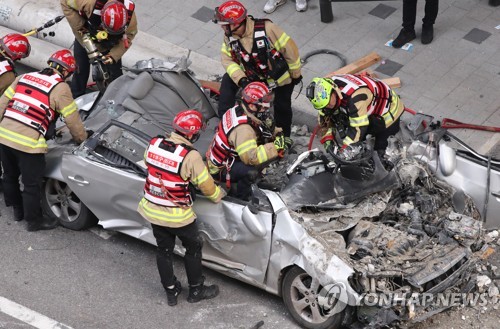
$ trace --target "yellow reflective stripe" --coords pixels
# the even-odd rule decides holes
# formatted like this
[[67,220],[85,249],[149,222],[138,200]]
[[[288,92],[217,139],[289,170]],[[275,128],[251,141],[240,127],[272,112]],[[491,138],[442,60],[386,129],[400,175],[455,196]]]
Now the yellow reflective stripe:
[[290,77],[290,75],[288,71],[284,73],[276,82],[278,84],[279,84]]
[[268,159],[267,153],[265,147],[261,145],[257,149],[257,156],[259,164],[266,162]]
[[77,107],[76,103],[73,101],[67,106],[60,110],[61,115],[64,117],[64,118],[77,111],[78,108]]
[[192,180],[193,184],[198,185],[199,185],[208,180],[209,176],[208,171],[205,167],[201,173],[196,177],[193,179]]
[[78,10],[76,3],[76,0],[67,0],[67,5],[72,8],[76,10]]
[[149,202],[144,198],[140,201],[140,205],[144,211],[147,216],[160,221],[173,222],[180,222],[188,220],[194,216],[194,212],[191,207],[185,209],[181,208],[167,208],[172,212],[166,212],[158,209],[154,209],[148,206]]
[[386,124],[386,126],[394,121],[393,116],[395,119],[399,105],[399,97],[391,90],[392,97],[391,102],[391,106],[389,110],[381,116],[383,117]]
[[291,70],[296,70],[300,68],[301,66],[301,62],[300,57],[299,57],[296,62],[290,63],[288,63],[290,71]]
[[257,144],[255,139],[251,139],[241,144],[236,148],[236,152],[240,155],[253,149],[257,148]]
[[240,66],[235,63],[232,64],[231,64],[227,67],[226,71],[229,76],[232,76],[233,73],[241,69]]
[[226,45],[227,44],[223,42],[221,48],[221,52],[231,57],[231,55],[230,48]]
[[364,116],[356,117],[351,117],[349,118],[350,126],[352,127],[356,127],[365,126],[369,125],[369,122],[368,115],[362,115]]
[[343,143],[344,144],[349,145],[355,142],[348,136],[344,138]]
[[219,197],[221,192],[220,187],[216,185],[216,187],[215,192],[211,195],[206,197],[209,199],[212,200],[217,200]]
[[279,51],[280,50],[286,46],[286,44],[290,38],[291,37],[286,34],[287,33],[283,33],[277,41],[273,45],[275,49]]
[[18,144],[35,149],[40,148],[47,148],[46,140],[43,135],[40,135],[40,138],[37,140],[30,138],[12,131],[4,128],[0,126],[0,137]]
[[11,98],[12,100],[13,95],[15,94],[15,90],[11,87],[9,87],[5,90],[4,95],[5,96],[10,100]]

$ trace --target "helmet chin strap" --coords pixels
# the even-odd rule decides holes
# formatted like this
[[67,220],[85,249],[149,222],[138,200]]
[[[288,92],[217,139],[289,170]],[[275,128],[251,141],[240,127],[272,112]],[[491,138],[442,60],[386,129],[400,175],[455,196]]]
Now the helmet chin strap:
[[224,30],[225,34],[227,37],[231,37],[235,31],[239,29],[245,22],[245,21],[242,22],[233,29],[230,28],[228,24],[228,28],[225,28]]

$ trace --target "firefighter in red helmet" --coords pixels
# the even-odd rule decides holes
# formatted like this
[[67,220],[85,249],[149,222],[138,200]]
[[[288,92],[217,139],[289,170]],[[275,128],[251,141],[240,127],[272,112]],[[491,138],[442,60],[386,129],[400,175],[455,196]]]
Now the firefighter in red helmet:
[[[15,33],[11,33],[4,36],[0,39],[0,96],[12,84],[16,77],[15,66],[15,62],[21,59],[29,56],[31,48],[29,41],[25,36]],[[0,178],[2,175],[3,171],[0,164]],[[0,188],[2,188],[1,183]]]
[[222,26],[225,34],[221,49],[221,60],[226,72],[223,76],[221,83],[219,103],[219,117],[235,104],[235,96],[239,88],[244,88],[248,83],[256,81],[265,83],[274,92],[274,110],[276,126],[282,128],[285,138],[286,145],[290,147],[292,143],[290,136],[291,132],[292,116],[291,100],[294,86],[300,83],[302,79],[299,52],[296,44],[293,39],[278,26],[268,19],[256,19],[248,15],[245,7],[239,1],[227,1],[216,8],[213,21]]
[[270,108],[273,96],[266,85],[261,82],[250,82],[242,91],[237,105],[227,111],[223,116],[216,131],[211,145],[207,153],[207,160],[210,173],[221,181],[225,181],[229,188],[229,183],[238,183],[234,196],[241,199],[249,200],[251,193],[251,184],[255,182],[262,168],[269,162],[283,156],[285,146],[284,137],[280,129],[275,129],[274,122],[270,112]]
[[[69,50],[60,50],[49,56],[48,67],[39,72],[28,73],[17,77],[0,98],[0,151],[4,172],[3,185],[6,205],[14,207],[14,219],[19,220],[26,219],[28,231],[34,231],[53,228],[58,224],[56,219],[43,218],[40,203],[41,184],[45,167],[45,159],[44,155],[48,149],[46,140],[53,137],[55,121],[61,114],[75,142],[80,143],[86,139],[88,134],[85,130],[79,115],[76,103],[72,97],[69,85],[64,82],[76,71],[76,61]],[[19,182],[19,174],[22,178],[23,190],[21,194]]]
[[220,202],[225,195],[225,191],[215,184],[213,179],[209,174],[201,155],[193,146],[204,126],[202,114],[195,110],[186,110],[177,114],[173,121],[173,132],[167,137],[158,136],[152,139],[145,153],[145,161],[148,171],[144,192],[144,196],[138,207],[138,211],[144,218],[150,222],[157,242],[157,263],[162,285],[166,291],[168,306],[175,306],[182,288],[173,271],[173,254],[176,236],[180,239],[186,249],[184,260],[189,287],[188,302],[193,303],[216,297],[220,293],[217,285],[205,286],[202,274],[202,241],[199,235],[196,221],[196,215],[192,208],[195,196],[195,192],[192,186],[196,186],[208,199],[216,203]]
[[129,48],[137,32],[137,21],[134,2],[130,0],[61,0],[61,6],[64,14],[75,36],[74,51],[76,60],[78,65],[78,69],[73,78],[71,84],[72,93],[75,98],[84,94],[90,73],[90,62],[84,41],[84,35],[93,42],[102,56],[101,60],[105,65],[106,71],[109,73],[111,81],[122,75],[122,67],[121,58]]

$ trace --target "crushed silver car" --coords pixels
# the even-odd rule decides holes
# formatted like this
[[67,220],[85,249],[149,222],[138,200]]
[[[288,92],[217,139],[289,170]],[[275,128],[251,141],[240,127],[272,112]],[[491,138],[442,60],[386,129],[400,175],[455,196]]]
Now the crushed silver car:
[[[383,160],[367,144],[364,161],[341,163],[319,150],[301,150],[270,166],[258,184],[252,187],[253,197],[250,203],[228,196],[219,204],[213,204],[199,194],[194,204],[201,233],[204,239],[203,262],[208,267],[282,297],[292,317],[304,328],[336,328],[356,321],[373,328],[401,321],[420,321],[440,310],[409,303],[392,307],[368,307],[361,302],[365,293],[436,293],[450,291],[469,291],[473,288],[474,266],[487,246],[482,238],[485,228],[500,227],[500,220],[493,215],[499,211],[500,162],[476,154],[446,131],[423,126],[417,117],[404,125],[402,134],[392,140]],[[141,198],[146,174],[143,161],[143,153],[151,137],[171,131],[171,122],[176,113],[187,108],[197,108],[207,121],[207,129],[196,145],[202,154],[207,149],[218,121],[213,101],[188,69],[186,59],[172,59],[168,61],[152,60],[140,62],[123,76],[113,82],[104,94],[88,94],[78,100],[87,127],[96,133],[79,147],[71,143],[64,127],[59,127],[62,134],[51,143],[47,159],[43,204],[45,210],[67,228],[79,230],[98,223],[106,229],[118,231],[155,245],[150,225],[135,211]],[[176,252],[183,254],[182,248],[177,246]]]

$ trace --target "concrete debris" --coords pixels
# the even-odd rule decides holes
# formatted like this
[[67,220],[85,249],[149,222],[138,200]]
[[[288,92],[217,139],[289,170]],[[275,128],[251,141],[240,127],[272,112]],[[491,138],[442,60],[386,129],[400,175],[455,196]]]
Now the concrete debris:
[[487,288],[491,283],[492,282],[490,278],[488,276],[484,275],[478,275],[476,281],[477,279],[476,284],[478,288],[479,292],[485,292]]
[[485,235],[485,242],[487,243],[491,243],[495,241],[498,237],[499,236],[499,232],[496,230],[490,232]]
[[488,290],[488,296],[491,298],[497,297],[498,298],[500,293],[498,287],[494,286],[496,285],[491,285]]

